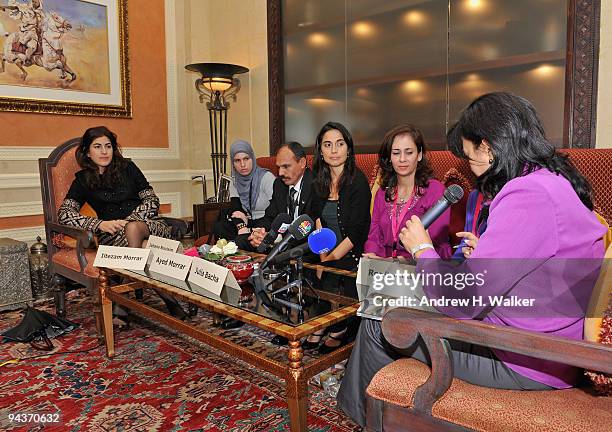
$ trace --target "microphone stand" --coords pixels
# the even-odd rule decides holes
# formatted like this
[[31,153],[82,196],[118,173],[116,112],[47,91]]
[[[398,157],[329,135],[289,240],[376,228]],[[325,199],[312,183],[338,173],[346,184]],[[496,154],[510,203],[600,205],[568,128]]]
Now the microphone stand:
[[[303,296],[304,278],[303,271],[304,267],[303,262],[303,257],[298,257],[296,260],[296,279],[282,287],[271,292],[272,300],[285,306],[298,311],[298,319],[303,320]],[[286,292],[290,292],[293,287],[297,287],[297,303],[286,300],[276,297],[278,293]],[[306,280],[306,287],[310,289],[317,299],[317,301],[320,299],[315,290],[311,287],[309,282]]]
[[276,310],[266,291],[266,284],[263,277],[263,272],[258,264],[254,265],[254,270],[250,278],[251,282],[253,285],[255,294],[257,299],[261,300],[261,303],[269,309]]

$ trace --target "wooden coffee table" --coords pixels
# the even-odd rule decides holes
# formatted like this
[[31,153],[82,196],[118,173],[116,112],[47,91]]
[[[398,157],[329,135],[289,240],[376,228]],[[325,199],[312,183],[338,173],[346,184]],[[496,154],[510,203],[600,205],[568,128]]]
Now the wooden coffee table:
[[[299,340],[317,331],[355,315],[358,305],[357,301],[340,294],[317,289],[315,290],[321,301],[327,302],[328,310],[302,323],[290,323],[261,307],[254,311],[240,304],[236,305],[229,304],[220,299],[213,299],[178,287],[151,274],[146,275],[126,270],[100,268],[99,285],[103,328],[108,358],[115,354],[112,318],[112,303],[114,302],[235,357],[285,380],[286,386],[286,397],[289,410],[292,431],[307,431],[308,387],[308,380],[316,374],[345,359],[350,355],[353,344],[348,344],[326,355],[322,355],[303,363],[304,354]],[[144,304],[127,295],[137,288],[156,289],[215,313],[236,319],[283,337],[289,339],[289,347],[286,363],[267,357],[213,333],[206,328],[197,327],[187,322],[176,319],[166,313]],[[307,265],[311,268],[319,268],[325,272],[335,273],[340,277],[355,277],[354,273],[312,265]],[[108,279],[111,274],[120,275],[125,283],[111,286]]]

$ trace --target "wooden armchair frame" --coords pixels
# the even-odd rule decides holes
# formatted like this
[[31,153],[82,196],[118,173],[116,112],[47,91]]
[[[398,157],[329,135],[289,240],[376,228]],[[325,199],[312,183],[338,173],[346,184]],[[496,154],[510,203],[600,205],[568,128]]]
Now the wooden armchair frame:
[[428,431],[465,431],[469,429],[432,416],[432,406],[450,388],[453,378],[452,352],[447,339],[456,340],[553,361],[586,369],[595,370],[606,373],[612,373],[612,346],[584,341],[572,340],[514,328],[494,325],[473,320],[459,320],[423,311],[405,308],[398,308],[390,311],[385,315],[382,324],[383,333],[388,342],[398,349],[408,349],[421,336],[427,347],[431,360],[431,374],[427,381],[415,390],[412,408],[403,407],[367,396],[367,425],[375,424],[374,415],[382,409],[384,431],[405,431],[407,423],[411,425],[411,430]]
[[[79,145],[80,139],[76,138],[66,142],[54,149],[48,157],[39,159],[39,169],[41,181],[41,191],[43,202],[43,211],[50,269],[53,287],[56,312],[57,316],[66,317],[65,302],[65,282],[66,278],[83,285],[87,288],[91,296],[95,314],[97,327],[100,332],[102,327],[98,297],[98,278],[85,274],[85,269],[88,264],[84,249],[95,247],[94,232],[60,224],[58,220],[57,195],[63,192],[55,190],[54,175],[58,175],[55,170],[61,160],[65,157],[69,157],[68,153]],[[72,268],[56,263],[53,258],[61,249],[56,242],[56,237],[59,233],[76,240],[75,254],[81,271],[76,271]]]

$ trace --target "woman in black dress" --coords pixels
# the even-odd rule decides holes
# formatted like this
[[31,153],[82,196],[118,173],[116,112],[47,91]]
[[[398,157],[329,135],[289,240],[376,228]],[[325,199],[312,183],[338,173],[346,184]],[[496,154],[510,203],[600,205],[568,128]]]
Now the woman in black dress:
[[[370,221],[370,209],[371,193],[369,184],[365,174],[356,167],[355,154],[352,137],[347,129],[341,123],[327,122],[317,136],[313,165],[313,183],[315,194],[312,200],[312,215],[317,227],[328,227],[336,233],[337,241],[335,248],[328,253],[320,255],[321,261],[325,265],[352,271],[356,269],[368,236]],[[324,330],[312,334],[302,345],[304,349],[312,349],[318,347],[320,352],[325,353],[330,352],[347,342],[347,322],[343,321]],[[352,287],[337,286],[339,290],[356,292],[353,282]],[[341,284],[347,278],[338,278],[337,284]],[[326,331],[329,337],[323,340]]]
[[[151,235],[170,238],[171,229],[158,215],[160,203],[152,188],[138,167],[131,161],[122,156],[115,133],[103,126],[86,129],[76,153],[76,158],[82,170],[76,173],[75,178],[58,212],[60,223],[92,231],[97,237],[99,244],[116,246],[143,247],[144,241]],[[176,300],[169,296],[160,294],[172,314],[184,319],[186,315]],[[96,213],[96,217],[83,216],[79,211],[87,202]]]
[[[122,157],[117,141],[116,135],[104,126],[87,129],[76,152],[77,161],[83,169],[78,172],[59,210],[59,219],[60,223],[93,231],[97,236],[99,244],[117,246],[142,247],[144,241],[151,235],[170,238],[170,228],[158,215],[160,203],[158,198],[140,170],[133,162]],[[98,217],[89,217],[79,214],[80,209],[87,202],[96,213]]]

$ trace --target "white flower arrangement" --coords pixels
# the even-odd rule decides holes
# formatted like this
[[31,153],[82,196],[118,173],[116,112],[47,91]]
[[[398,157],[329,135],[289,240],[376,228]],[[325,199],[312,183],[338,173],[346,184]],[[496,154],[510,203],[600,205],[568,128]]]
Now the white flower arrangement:
[[200,254],[204,256],[204,258],[210,261],[217,261],[222,259],[228,256],[236,254],[238,251],[238,246],[232,241],[229,242],[225,239],[219,239],[215,245],[203,245],[198,248]]

